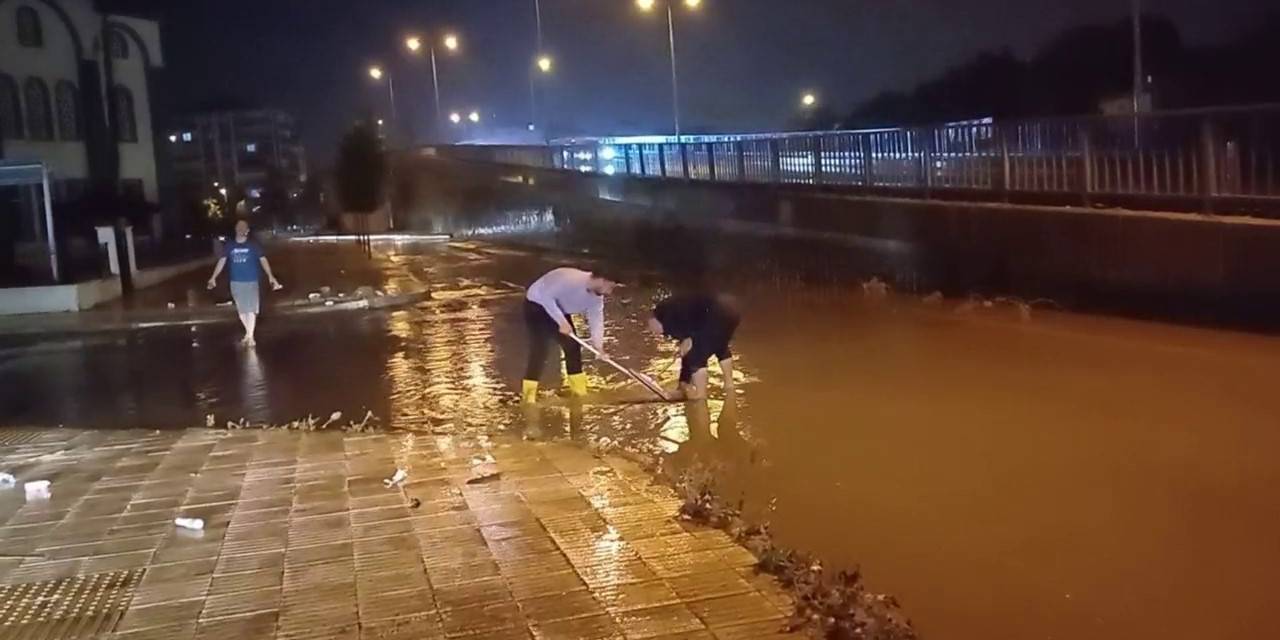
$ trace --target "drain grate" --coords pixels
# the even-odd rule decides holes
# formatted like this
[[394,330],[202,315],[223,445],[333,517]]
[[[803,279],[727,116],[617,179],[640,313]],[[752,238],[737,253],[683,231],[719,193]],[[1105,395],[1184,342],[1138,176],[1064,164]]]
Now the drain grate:
[[4,429],[0,429],[0,446],[15,446],[33,443],[41,436],[42,432],[38,430]]
[[23,638],[38,638],[50,640],[66,640],[103,637],[112,630],[128,606],[144,569],[101,573],[40,582],[0,586],[0,640]]

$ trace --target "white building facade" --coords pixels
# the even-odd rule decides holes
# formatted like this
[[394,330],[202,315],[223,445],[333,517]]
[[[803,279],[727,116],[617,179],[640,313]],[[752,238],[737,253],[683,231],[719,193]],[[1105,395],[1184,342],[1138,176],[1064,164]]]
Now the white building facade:
[[55,200],[72,201],[91,184],[118,183],[123,192],[153,201],[159,199],[150,94],[152,74],[163,66],[159,26],[155,21],[98,13],[92,0],[0,0],[0,161],[39,161],[48,167],[54,179]]

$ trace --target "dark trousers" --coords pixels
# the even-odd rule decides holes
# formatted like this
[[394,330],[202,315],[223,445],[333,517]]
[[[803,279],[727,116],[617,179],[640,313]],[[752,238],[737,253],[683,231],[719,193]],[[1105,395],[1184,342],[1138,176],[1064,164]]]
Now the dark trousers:
[[528,362],[524,379],[539,381],[544,371],[548,354],[554,342],[558,342],[564,354],[567,372],[571,375],[583,372],[581,346],[571,338],[560,333],[558,326],[542,306],[525,300],[523,310],[524,320],[528,336],[529,348]]

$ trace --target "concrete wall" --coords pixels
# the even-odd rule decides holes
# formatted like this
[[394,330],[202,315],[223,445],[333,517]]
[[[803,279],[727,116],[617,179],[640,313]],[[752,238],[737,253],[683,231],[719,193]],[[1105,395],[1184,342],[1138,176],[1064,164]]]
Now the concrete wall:
[[[74,284],[33,287],[0,288],[0,315],[16,315],[37,313],[70,312],[90,309],[104,302],[120,298],[122,293],[119,279],[113,277]],[[133,274],[133,285],[139,289],[151,287],[177,276],[202,268],[207,268],[215,259],[211,257],[168,266],[139,270]]]
[[399,157],[396,175],[445,175],[445,182],[465,189],[488,183],[492,189],[524,188],[622,231],[624,223],[640,220],[660,226],[709,229],[719,232],[821,240],[853,251],[879,254],[887,268],[958,293],[977,291],[1101,300],[1145,299],[1171,303],[1208,306],[1228,302],[1280,311],[1280,222],[1261,219],[1099,209],[923,201],[853,196],[805,186],[726,184],[606,176],[484,165],[421,157]]

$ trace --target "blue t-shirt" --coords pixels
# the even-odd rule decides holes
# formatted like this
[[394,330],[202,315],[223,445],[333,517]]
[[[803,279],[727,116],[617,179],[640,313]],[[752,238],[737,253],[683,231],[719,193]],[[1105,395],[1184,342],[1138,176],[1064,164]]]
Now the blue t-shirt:
[[260,266],[259,261],[263,254],[259,246],[251,241],[239,242],[233,239],[224,246],[224,256],[227,262],[231,282],[258,282]]

